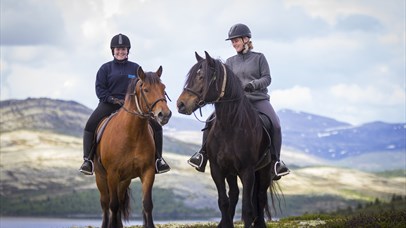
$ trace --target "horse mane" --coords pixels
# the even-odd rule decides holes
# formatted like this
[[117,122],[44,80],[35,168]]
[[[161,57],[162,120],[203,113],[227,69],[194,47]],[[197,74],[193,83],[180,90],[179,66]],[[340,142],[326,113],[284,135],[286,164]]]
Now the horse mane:
[[[217,114],[221,116],[226,116],[226,118],[232,126],[238,127],[242,127],[250,129],[260,123],[259,122],[258,114],[256,110],[249,100],[245,95],[240,79],[236,76],[230,68],[219,59],[213,59],[215,64],[214,63],[214,68],[209,69],[210,68],[209,64],[204,64],[205,80],[203,94],[210,93],[210,83],[212,76],[208,74],[213,74],[213,70],[215,71],[218,78],[216,78],[216,97],[220,93],[225,74],[223,66],[224,66],[226,70],[227,78],[224,96],[215,104],[228,103],[228,105],[222,105],[222,108],[217,108]],[[208,63],[207,59],[205,62]]]

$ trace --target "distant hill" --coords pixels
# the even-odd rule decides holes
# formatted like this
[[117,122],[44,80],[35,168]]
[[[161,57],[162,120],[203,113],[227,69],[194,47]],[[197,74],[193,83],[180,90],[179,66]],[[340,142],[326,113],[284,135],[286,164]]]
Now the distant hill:
[[[29,130],[46,131],[71,135],[80,137],[82,136],[84,127],[93,110],[79,103],[74,101],[58,100],[46,98],[30,98],[23,100],[10,100],[0,101],[0,116],[1,132],[8,132],[18,130]],[[169,123],[164,127],[167,129],[173,131],[200,131],[204,125],[202,123],[186,118],[172,117]]]
[[[321,116],[304,112],[299,112],[285,109],[278,112],[282,126],[283,140],[283,146],[295,149],[314,156],[330,160],[338,160],[350,157],[371,153],[406,152],[406,123],[391,124],[382,122],[367,123],[360,126],[353,126],[347,123]],[[8,100],[0,102],[1,132],[9,132],[17,130],[30,130],[52,132],[82,137],[84,126],[92,110],[74,101],[57,100],[45,98],[30,98],[23,100]],[[177,117],[172,117],[168,124],[164,126],[164,132],[169,133],[185,131],[190,132],[199,132],[205,124],[192,119]],[[165,137],[165,148],[183,154],[185,150],[177,148],[177,141],[176,137],[169,138]],[[197,150],[196,145],[191,145],[188,150]]]
[[80,137],[82,136],[84,127],[88,118],[92,112],[92,110],[74,101],[57,100],[45,98],[30,98],[23,100],[6,100],[0,102],[0,126],[1,132],[9,132],[17,130],[30,130],[52,132]]

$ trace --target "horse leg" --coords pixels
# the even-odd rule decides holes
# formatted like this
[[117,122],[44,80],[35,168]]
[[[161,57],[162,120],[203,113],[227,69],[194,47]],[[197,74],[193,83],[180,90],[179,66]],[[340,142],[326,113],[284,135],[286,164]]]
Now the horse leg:
[[254,187],[255,175],[253,168],[249,168],[240,173],[240,177],[242,182],[243,188],[242,209],[242,217],[244,221],[244,227],[251,227],[253,223],[254,219],[253,210],[253,191]]
[[155,227],[154,224],[152,214],[153,207],[152,196],[152,189],[155,177],[155,171],[154,167],[152,167],[145,172],[141,178],[142,187],[143,195],[142,199],[143,207],[143,217],[144,227],[146,227],[150,228]]
[[221,212],[221,220],[218,226],[218,228],[223,227],[227,228],[234,227],[232,218],[231,217],[229,213],[230,202],[226,193],[225,180],[225,176],[221,174],[219,167],[211,163],[210,166],[212,179],[214,180],[218,193],[218,205]]
[[228,211],[229,215],[233,221],[235,214],[235,212],[236,206],[238,202],[239,192],[239,190],[237,182],[237,176],[232,175],[228,175],[226,179],[229,186],[229,190],[228,194],[229,198],[229,209]]
[[121,215],[119,211],[118,187],[119,184],[118,175],[114,173],[110,173],[107,178],[108,183],[108,187],[110,195],[110,199],[109,206],[110,212],[111,212],[109,220],[109,224],[108,228],[122,228],[123,226],[121,220]]
[[102,223],[101,228],[107,228],[109,220],[109,194],[107,182],[106,177],[98,174],[96,172],[96,183],[100,193],[100,200],[101,206],[103,213],[103,219]]
[[[129,220],[130,210],[130,201],[129,197],[130,195],[129,186],[131,183],[131,179],[129,179],[119,183],[118,193],[119,205],[120,205],[119,210],[118,218],[124,218],[125,222]],[[122,221],[122,219],[120,219],[119,222],[121,225],[122,226],[123,226]]]
[[271,179],[270,164],[256,172],[255,191],[254,195],[256,203],[254,205],[254,210],[256,210],[257,218],[256,216],[254,227],[263,228],[267,227],[266,226],[265,220],[264,211],[265,210],[269,211],[268,204],[268,199],[267,192],[270,185]]

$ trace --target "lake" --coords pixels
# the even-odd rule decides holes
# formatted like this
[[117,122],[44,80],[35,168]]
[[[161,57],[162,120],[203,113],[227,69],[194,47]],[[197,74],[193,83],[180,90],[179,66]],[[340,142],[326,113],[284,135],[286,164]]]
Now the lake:
[[[0,217],[0,227],[3,228],[81,228],[89,226],[100,227],[102,220],[100,219],[75,219],[53,218],[38,218],[16,217]],[[181,221],[177,220],[175,221],[154,221],[155,224],[165,224],[170,223],[174,224],[178,223],[185,224],[190,224],[200,222],[195,220],[191,221],[183,220]],[[142,220],[130,220],[128,223],[124,223],[124,226],[129,226],[142,225]]]

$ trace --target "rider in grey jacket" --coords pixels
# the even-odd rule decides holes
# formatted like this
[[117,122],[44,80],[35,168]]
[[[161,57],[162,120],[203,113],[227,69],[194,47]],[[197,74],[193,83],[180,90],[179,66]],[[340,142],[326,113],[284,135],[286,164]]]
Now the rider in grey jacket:
[[[272,147],[271,151],[272,165],[273,180],[279,180],[283,176],[289,174],[290,171],[284,163],[280,160],[280,156],[282,141],[282,137],[280,123],[279,119],[277,115],[269,101],[270,99],[267,88],[271,83],[272,79],[271,78],[269,65],[264,55],[261,53],[251,51],[253,48],[251,40],[251,30],[245,24],[235,24],[229,31],[227,40],[231,40],[233,46],[237,52],[237,54],[227,59],[226,64],[241,81],[246,95],[256,109],[260,112],[264,114],[270,119],[272,126],[270,130],[270,134],[272,139]],[[205,135],[204,133],[203,138],[203,145],[201,150],[193,155],[187,162],[199,171],[204,172],[207,156],[204,151]],[[210,127],[209,125],[205,127],[205,134]]]

